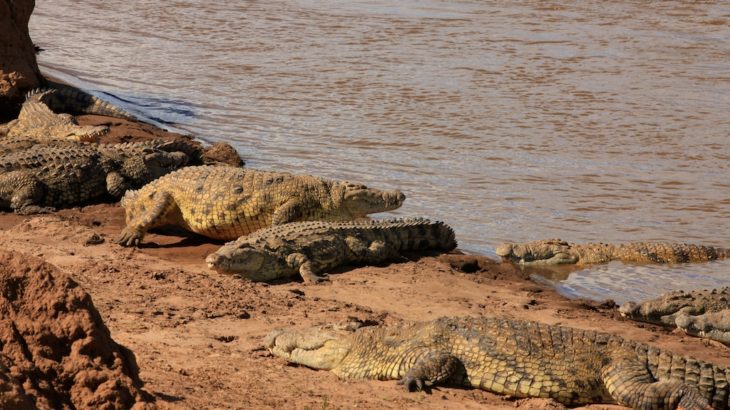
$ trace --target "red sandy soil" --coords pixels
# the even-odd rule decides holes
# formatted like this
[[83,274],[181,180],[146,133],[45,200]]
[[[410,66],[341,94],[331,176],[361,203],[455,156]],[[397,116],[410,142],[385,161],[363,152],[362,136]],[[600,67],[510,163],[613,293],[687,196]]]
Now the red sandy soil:
[[438,387],[431,394],[406,392],[393,381],[340,381],[331,373],[290,365],[272,356],[261,347],[262,338],[274,328],[347,321],[350,317],[388,324],[406,320],[428,320],[447,315],[497,315],[614,333],[725,366],[730,365],[730,349],[653,326],[622,320],[612,304],[567,300],[548,287],[531,282],[515,266],[467,256],[425,257],[383,267],[364,267],[333,273],[327,283],[307,286],[297,280],[271,284],[250,282],[208,270],[203,259],[221,244],[176,231],[149,233],[139,248],[122,248],[112,242],[124,225],[124,211],[116,204],[98,204],[45,215],[20,216],[9,213],[0,214],[0,249],[27,252],[56,265],[89,292],[114,340],[134,352],[145,390],[155,397],[161,408],[311,408],[422,408],[431,409],[496,408],[563,408],[548,400],[515,400],[477,390]]

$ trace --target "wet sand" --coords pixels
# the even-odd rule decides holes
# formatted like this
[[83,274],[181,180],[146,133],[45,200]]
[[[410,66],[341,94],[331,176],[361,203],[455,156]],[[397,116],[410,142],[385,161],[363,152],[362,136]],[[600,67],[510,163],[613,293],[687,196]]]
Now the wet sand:
[[[91,295],[114,339],[135,353],[146,390],[156,397],[161,408],[454,408],[561,408],[550,401],[532,399],[519,401],[477,390],[438,387],[432,394],[406,392],[393,381],[340,381],[331,373],[289,365],[262,349],[261,340],[272,328],[344,321],[353,317],[387,324],[407,320],[427,320],[446,315],[496,315],[609,332],[730,367],[730,349],[653,326],[623,320],[611,304],[564,299],[549,287],[531,282],[516,267],[484,258],[459,255],[415,258],[383,267],[362,267],[333,273],[326,284],[305,285],[298,280],[271,284],[249,282],[207,270],[203,258],[221,244],[173,230],[150,233],[139,248],[122,248],[112,242],[124,225],[124,210],[117,204],[98,204],[44,215],[24,216],[0,213],[0,248],[25,252],[44,258],[73,277]],[[125,139],[163,135],[158,130],[137,126],[121,120],[81,116],[80,123],[107,122],[115,126],[111,138]],[[480,268],[470,274],[453,267],[463,265],[463,259],[478,259]],[[94,245],[86,243],[95,234],[105,238],[103,243]]]

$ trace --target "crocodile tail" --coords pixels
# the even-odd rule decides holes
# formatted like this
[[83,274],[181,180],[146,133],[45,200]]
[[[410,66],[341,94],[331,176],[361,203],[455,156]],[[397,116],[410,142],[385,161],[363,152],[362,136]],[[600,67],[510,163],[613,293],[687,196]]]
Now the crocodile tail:
[[683,382],[697,389],[704,398],[709,401],[713,409],[726,409],[730,407],[730,368],[725,368],[687,356],[681,355],[643,344],[635,344],[635,350],[641,361],[645,363],[652,376],[658,380],[675,380]]
[[456,240],[454,230],[448,225],[440,221],[435,221],[434,226],[438,233],[438,237],[440,242],[441,248],[446,251],[452,250],[456,248],[458,244]]
[[[414,250],[421,249],[434,248],[446,251],[456,248],[457,244],[454,231],[451,227],[440,221],[431,221],[427,219],[419,218],[401,220],[403,224],[410,227],[413,231],[411,241]],[[407,249],[411,247],[406,245]]]
[[133,121],[137,121],[136,117],[122,109],[93,95],[74,87],[56,83],[52,83],[54,91],[51,97],[46,102],[53,111],[58,112],[66,112],[74,114],[87,114],[100,115],[124,119]]
[[28,91],[25,96],[25,102],[45,102],[47,96],[49,96],[55,92],[55,90],[50,88],[35,88]]

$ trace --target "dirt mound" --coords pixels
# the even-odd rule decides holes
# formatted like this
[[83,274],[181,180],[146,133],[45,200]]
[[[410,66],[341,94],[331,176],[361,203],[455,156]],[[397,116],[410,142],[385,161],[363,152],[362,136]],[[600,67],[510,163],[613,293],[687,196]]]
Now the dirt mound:
[[90,297],[77,283],[54,267],[37,258],[13,252],[0,251],[0,408],[98,408],[113,409],[149,407],[149,395],[142,390],[134,355],[113,341]]

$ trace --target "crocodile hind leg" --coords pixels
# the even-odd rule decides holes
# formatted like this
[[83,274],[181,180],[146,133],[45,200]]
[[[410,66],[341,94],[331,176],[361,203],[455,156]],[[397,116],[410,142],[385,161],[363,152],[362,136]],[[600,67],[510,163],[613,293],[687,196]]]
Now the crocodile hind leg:
[[712,410],[710,404],[702,395],[698,389],[686,383],[676,380],[655,380],[648,370],[645,363],[641,363],[635,357],[631,358],[631,352],[625,352],[609,364],[603,367],[601,374],[604,384],[611,395],[619,404],[631,407],[635,409],[651,410],[670,409],[697,410]]
[[179,210],[173,198],[167,192],[155,192],[149,196],[153,205],[146,207],[142,201],[136,201],[127,205],[127,215],[133,215],[132,219],[128,221],[120,236],[116,242],[123,246],[137,246],[141,241],[148,230],[165,224],[168,216],[174,212]]
[[344,239],[348,248],[355,258],[361,262],[374,265],[398,258],[400,255],[397,249],[380,240],[375,240],[369,243],[354,236],[349,236]]
[[456,374],[460,367],[463,367],[457,358],[447,352],[431,351],[416,361],[415,363],[398,383],[404,385],[407,391],[420,391],[437,384],[443,383]]
[[302,214],[301,200],[298,198],[294,198],[289,200],[274,211],[272,218],[272,225],[279,225],[299,220],[301,218]]
[[121,198],[124,194],[130,187],[128,183],[124,177],[120,173],[116,172],[109,172],[106,177],[106,186],[107,192],[115,198]]
[[0,175],[0,203],[12,209],[19,214],[27,214],[53,212],[56,208],[39,206],[42,202],[46,192],[44,184],[29,173],[22,171],[14,171]]

